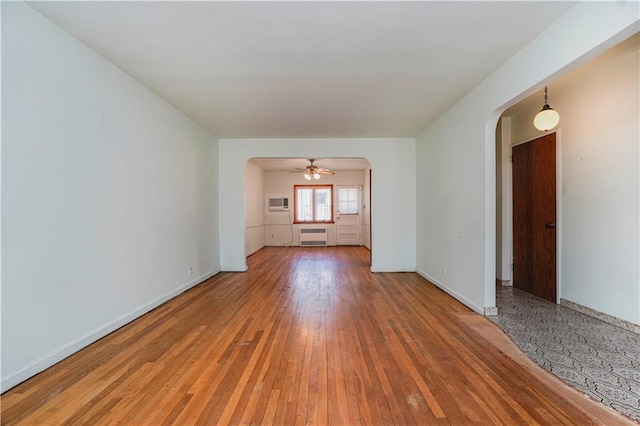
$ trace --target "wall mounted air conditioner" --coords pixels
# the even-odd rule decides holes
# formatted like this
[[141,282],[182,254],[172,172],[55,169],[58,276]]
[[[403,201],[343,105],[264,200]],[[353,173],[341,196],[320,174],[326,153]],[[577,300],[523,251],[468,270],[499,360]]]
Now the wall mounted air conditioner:
[[283,197],[271,198],[272,197],[268,198],[268,210],[271,211],[288,211],[289,209],[289,200],[287,197]]

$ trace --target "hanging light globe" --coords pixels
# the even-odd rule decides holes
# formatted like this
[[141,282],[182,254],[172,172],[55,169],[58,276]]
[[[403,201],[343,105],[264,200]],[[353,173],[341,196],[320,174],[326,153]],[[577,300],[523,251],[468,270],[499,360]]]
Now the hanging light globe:
[[535,115],[534,120],[534,125],[538,130],[547,131],[555,127],[559,122],[560,118],[558,112],[553,109],[545,104],[542,110]]
[[535,127],[539,130],[543,131],[547,131],[553,128],[558,125],[560,118],[558,112],[553,109],[548,105],[547,100],[547,87],[546,85],[544,90],[545,94],[545,103],[542,109],[538,112],[534,118],[533,123]]

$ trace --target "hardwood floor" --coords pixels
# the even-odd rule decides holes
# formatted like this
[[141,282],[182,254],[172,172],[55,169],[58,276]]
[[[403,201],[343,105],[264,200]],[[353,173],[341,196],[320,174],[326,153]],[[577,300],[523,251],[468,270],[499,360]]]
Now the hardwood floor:
[[619,424],[631,421],[574,391],[527,360],[493,324],[468,309],[414,273],[370,274],[367,249],[350,247],[331,248],[266,248],[250,257],[248,273],[221,273],[2,395],[2,424],[292,424],[325,424],[344,425],[367,424]]

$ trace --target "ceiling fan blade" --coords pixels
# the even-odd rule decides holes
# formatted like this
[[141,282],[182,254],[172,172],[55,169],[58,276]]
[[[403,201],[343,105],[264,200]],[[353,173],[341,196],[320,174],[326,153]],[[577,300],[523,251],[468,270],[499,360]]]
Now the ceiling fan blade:
[[305,170],[307,169],[297,168],[291,171],[288,172],[290,173],[299,173],[307,171]]
[[315,172],[324,175],[335,175],[335,172],[332,171],[327,169],[321,168],[317,168]]

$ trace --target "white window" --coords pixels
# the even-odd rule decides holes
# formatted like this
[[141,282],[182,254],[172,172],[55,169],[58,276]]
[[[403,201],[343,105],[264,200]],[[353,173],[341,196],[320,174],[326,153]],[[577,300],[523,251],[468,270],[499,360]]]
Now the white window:
[[333,211],[332,207],[333,189],[333,185],[294,185],[294,198],[295,218],[294,223],[306,223],[329,222],[333,222]]
[[338,211],[340,215],[351,214],[358,214],[359,212],[358,187],[338,187]]

